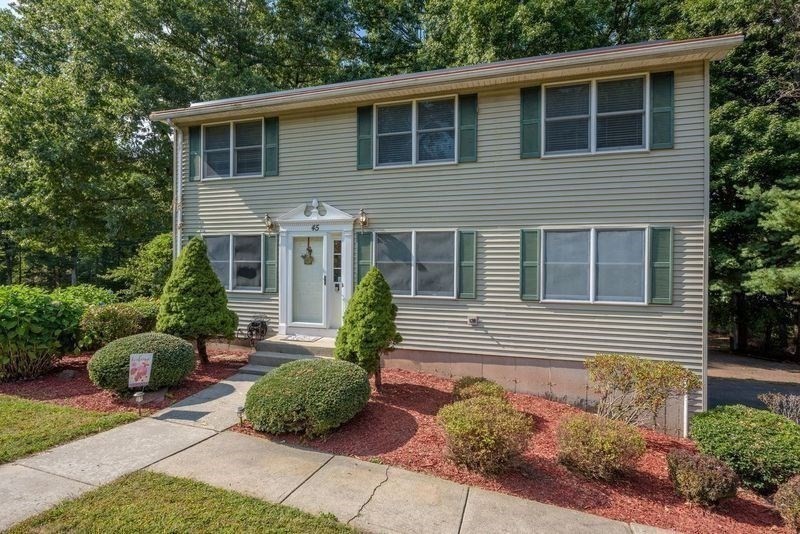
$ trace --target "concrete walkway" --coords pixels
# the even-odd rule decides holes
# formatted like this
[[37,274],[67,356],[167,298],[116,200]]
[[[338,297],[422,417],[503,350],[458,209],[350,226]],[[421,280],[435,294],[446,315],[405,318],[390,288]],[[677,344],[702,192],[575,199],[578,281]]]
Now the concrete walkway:
[[474,488],[407,470],[289,446],[225,430],[239,421],[235,408],[243,404],[245,392],[257,377],[240,373],[149,417],[0,467],[0,530],[130,472],[143,469],[189,478],[314,513],[331,512],[341,521],[368,532],[389,533],[579,533],[583,532],[626,533],[660,532],[656,529],[614,521],[589,514]]

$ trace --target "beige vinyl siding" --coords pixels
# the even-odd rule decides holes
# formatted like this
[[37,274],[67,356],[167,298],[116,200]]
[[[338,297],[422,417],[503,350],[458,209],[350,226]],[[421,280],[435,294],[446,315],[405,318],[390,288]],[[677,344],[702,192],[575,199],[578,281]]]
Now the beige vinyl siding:
[[[309,114],[295,113],[280,116],[280,176],[184,183],[183,213],[184,239],[199,233],[262,232],[265,212],[274,218],[315,197],[353,215],[363,207],[369,215],[371,230],[457,228],[477,230],[477,299],[463,301],[419,298],[398,298],[398,321],[405,348],[578,360],[599,351],[618,351],[677,361],[699,371],[702,365],[702,346],[704,203],[704,95],[703,64],[675,69],[675,149],[648,152],[519,159],[519,86],[478,93],[478,163],[356,171],[356,106]],[[669,225],[675,228],[673,305],[551,304],[519,300],[519,229],[553,225],[603,225]],[[229,293],[230,304],[244,322],[255,314],[268,313],[277,326],[277,295]],[[479,327],[467,326],[467,314],[480,317]]]

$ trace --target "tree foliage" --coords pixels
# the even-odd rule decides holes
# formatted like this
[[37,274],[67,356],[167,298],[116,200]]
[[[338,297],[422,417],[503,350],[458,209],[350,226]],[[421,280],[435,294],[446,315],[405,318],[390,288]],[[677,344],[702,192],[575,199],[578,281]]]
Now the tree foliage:
[[104,278],[118,283],[123,287],[119,292],[121,296],[133,298],[140,297],[146,297],[159,298],[172,268],[172,238],[170,233],[158,235],[138,249],[135,255],[130,258],[123,264],[111,270]]
[[176,261],[171,274],[165,285],[161,300],[156,326],[157,331],[196,341],[199,355],[202,362],[207,363],[206,340],[210,337],[233,337],[238,321],[236,314],[228,309],[225,290],[214,272],[208,259],[206,246],[200,237],[194,237],[182,250]]

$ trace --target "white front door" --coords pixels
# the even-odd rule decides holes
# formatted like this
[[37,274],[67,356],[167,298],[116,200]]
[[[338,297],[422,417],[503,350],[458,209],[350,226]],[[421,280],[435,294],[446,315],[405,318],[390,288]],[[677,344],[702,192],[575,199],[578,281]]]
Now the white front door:
[[305,324],[324,327],[325,285],[325,270],[326,256],[324,244],[326,240],[324,236],[315,237],[294,237],[292,247],[292,315],[291,322],[297,324]]

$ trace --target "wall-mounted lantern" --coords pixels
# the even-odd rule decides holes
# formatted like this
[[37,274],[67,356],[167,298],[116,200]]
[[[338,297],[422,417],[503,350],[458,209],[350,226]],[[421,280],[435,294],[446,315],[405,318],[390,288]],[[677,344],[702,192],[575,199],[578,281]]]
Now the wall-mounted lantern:
[[368,225],[368,217],[366,212],[364,208],[361,208],[359,213],[359,217],[358,221],[360,225],[362,230]]

